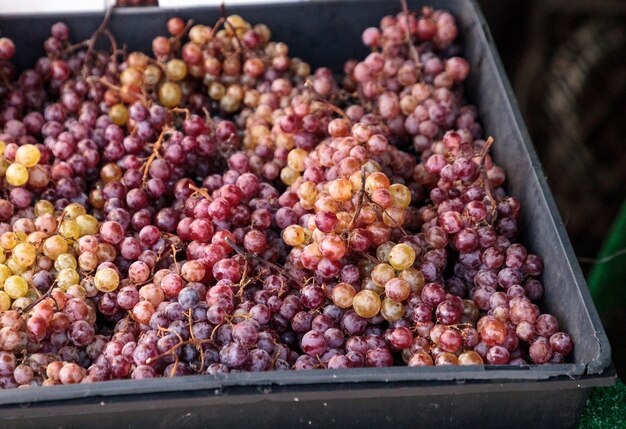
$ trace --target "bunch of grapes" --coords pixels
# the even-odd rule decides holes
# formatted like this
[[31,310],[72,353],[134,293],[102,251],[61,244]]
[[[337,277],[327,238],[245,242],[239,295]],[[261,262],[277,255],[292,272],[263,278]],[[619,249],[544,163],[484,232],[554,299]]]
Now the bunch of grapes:
[[[17,76],[11,61],[16,49],[11,39],[0,38],[0,261],[0,387],[7,388],[247,371],[328,369],[389,366],[402,362],[409,366],[562,363],[573,350],[573,339],[559,329],[556,317],[540,311],[542,259],[518,243],[520,202],[504,192],[505,172],[488,155],[492,140],[484,140],[476,109],[464,101],[463,84],[470,70],[456,43],[457,29],[453,16],[443,10],[424,9],[382,18],[379,28],[366,28],[362,41],[372,52],[362,60],[347,60],[340,80],[327,68],[312,69],[302,59],[289,57],[289,46],[273,40],[266,25],[252,25],[238,15],[224,16],[213,26],[170,18],[166,36],[154,38],[151,55],[120,50],[108,29],[73,45],[66,24],[56,23],[44,45],[46,56]],[[111,52],[95,50],[97,38],[105,36],[113,43]]]

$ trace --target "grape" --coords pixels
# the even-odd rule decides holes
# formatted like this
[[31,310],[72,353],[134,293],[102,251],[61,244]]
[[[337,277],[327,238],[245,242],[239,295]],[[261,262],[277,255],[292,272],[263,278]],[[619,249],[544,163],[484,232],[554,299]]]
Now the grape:
[[485,321],[479,329],[478,329],[484,342],[489,345],[495,346],[503,343],[505,339],[506,335],[506,329],[505,325],[501,321],[494,319],[490,319]]
[[94,282],[97,289],[103,292],[109,292],[113,291],[118,288],[119,282],[119,275],[115,269],[109,268],[104,268],[104,269],[97,271],[94,277]]
[[415,260],[415,252],[409,245],[405,244],[398,244],[392,248],[389,254],[389,262],[392,267],[397,270],[404,270],[410,268],[413,264]]
[[0,40],[0,59],[5,60],[11,59],[15,53],[15,46],[12,40],[3,36]]
[[238,343],[232,343],[225,346],[220,350],[220,358],[221,362],[229,368],[238,368],[244,365],[249,355],[248,350],[242,345]]
[[15,161],[23,166],[28,168],[33,167],[40,161],[41,155],[39,149],[34,145],[30,144],[26,144],[18,148],[15,154]]
[[430,354],[423,352],[415,352],[410,358],[408,362],[408,366],[412,367],[425,366],[434,366],[434,361]]
[[26,295],[28,291],[28,284],[24,278],[20,276],[14,275],[6,279],[4,283],[4,290],[11,299],[16,299],[22,297]]
[[369,319],[375,316],[379,313],[381,306],[381,301],[379,296],[375,292],[368,290],[362,290],[355,295],[353,299],[353,307],[356,313],[360,316],[364,318]]
[[5,175],[7,180],[10,185],[19,187],[25,184],[28,180],[29,176],[27,168],[23,165],[18,163],[11,163],[7,169]]
[[[469,62],[457,55],[457,24],[446,11],[424,8],[409,15],[410,38],[401,15],[385,17],[361,36],[372,52],[363,59],[347,61],[339,82],[329,68],[312,69],[305,61],[290,56],[288,45],[271,39],[271,31],[264,24],[253,25],[233,14],[218,26],[195,23],[186,34],[186,22],[176,17],[167,21],[167,34],[153,39],[151,56],[131,51],[115,66],[108,52],[94,50],[87,59],[85,48],[70,41],[70,27],[56,22],[43,46],[47,56],[18,75],[11,71],[15,45],[8,38],[0,38],[0,58],[5,62],[7,90],[0,107],[4,134],[0,143],[0,176],[5,176],[5,199],[0,199],[0,369],[3,387],[84,383],[124,378],[142,379],[197,373],[390,366],[402,360],[409,366],[506,364],[561,363],[573,352],[574,339],[535,304],[549,286],[540,282],[544,262],[518,242],[520,202],[504,192],[505,171],[489,156],[480,158],[485,142],[475,106],[465,105],[463,84],[470,74]],[[420,68],[415,66],[409,38],[415,42]]]
[[529,349],[529,354],[531,359],[533,363],[540,364],[545,363],[549,361],[552,354],[552,348],[549,342],[545,338],[541,337],[534,341],[531,345]]
[[462,353],[458,356],[458,365],[482,365],[483,361],[482,357],[477,353],[470,350],[471,351],[466,351]]

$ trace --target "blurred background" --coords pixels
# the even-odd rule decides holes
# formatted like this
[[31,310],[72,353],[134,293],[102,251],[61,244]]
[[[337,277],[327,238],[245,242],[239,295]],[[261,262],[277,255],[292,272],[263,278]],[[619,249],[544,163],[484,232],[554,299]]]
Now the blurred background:
[[[626,322],[626,210],[623,205],[626,197],[625,139],[626,133],[626,10],[626,2],[619,0],[478,0],[489,25],[554,196],[612,345],[614,363],[623,378],[626,374],[626,337],[623,333]],[[0,0],[0,9],[3,13],[104,10],[116,0]],[[117,0],[119,7],[160,5],[165,7],[205,4],[220,4],[221,0]],[[226,0],[226,5],[256,2],[258,0]],[[265,4],[287,0],[265,0]]]

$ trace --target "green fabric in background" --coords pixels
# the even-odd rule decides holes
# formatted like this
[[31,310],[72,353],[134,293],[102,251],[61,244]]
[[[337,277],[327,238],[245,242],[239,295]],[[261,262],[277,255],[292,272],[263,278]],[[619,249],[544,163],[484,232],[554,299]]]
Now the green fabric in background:
[[617,429],[626,427],[626,386],[622,382],[618,380],[615,386],[612,386],[594,389],[583,411],[579,425],[579,429]]
[[598,312],[602,316],[615,307],[622,307],[626,306],[626,204],[624,204],[621,209],[619,214],[615,221],[612,229],[589,275],[587,280],[590,291]]
[[[623,355],[625,338],[622,334],[626,321],[622,317],[626,312],[626,202],[622,207],[602,248],[587,279],[588,285],[597,310],[603,320],[613,348],[613,359],[617,367],[618,372],[623,376],[624,368],[620,368],[620,361],[623,365]],[[615,386],[595,388],[592,393],[581,416],[579,429],[603,429],[626,428],[626,386],[618,379]]]

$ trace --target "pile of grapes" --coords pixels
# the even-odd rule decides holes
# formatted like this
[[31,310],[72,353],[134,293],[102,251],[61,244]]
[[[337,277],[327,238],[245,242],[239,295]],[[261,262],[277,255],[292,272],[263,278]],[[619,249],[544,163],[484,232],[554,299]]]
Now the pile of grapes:
[[[0,38],[0,387],[5,388],[246,371],[327,369],[394,366],[538,364],[561,363],[574,347],[570,335],[560,332],[556,317],[540,312],[542,260],[517,243],[520,203],[504,191],[505,173],[489,156],[492,139],[484,139],[475,108],[464,101],[463,84],[469,72],[468,62],[458,55],[456,20],[447,11],[425,8],[382,18],[379,28],[366,28],[361,37],[372,53],[360,60],[348,60],[339,79],[327,67],[314,70],[303,60],[290,56],[287,44],[272,41],[270,28],[231,15],[210,26],[173,18],[167,23],[168,35],[154,38],[151,55],[124,52],[104,24],[89,40],[71,44],[67,25],[56,23],[44,45],[46,56],[18,75],[11,61],[16,47],[9,38]],[[99,38],[110,39],[112,51],[95,50]]]

